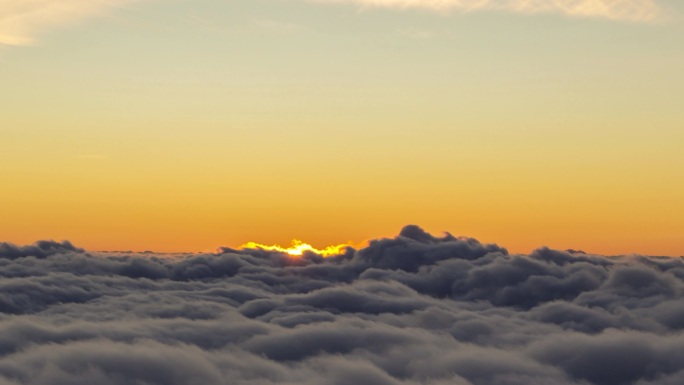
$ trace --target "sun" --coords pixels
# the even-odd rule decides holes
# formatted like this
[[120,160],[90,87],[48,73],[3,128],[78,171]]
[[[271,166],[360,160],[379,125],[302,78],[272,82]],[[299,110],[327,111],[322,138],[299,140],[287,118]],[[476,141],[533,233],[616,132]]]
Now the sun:
[[350,245],[348,244],[341,244],[327,247],[323,249],[318,249],[309,244],[297,239],[293,239],[290,247],[285,248],[279,245],[266,245],[253,242],[248,242],[239,247],[242,249],[260,249],[285,253],[292,256],[300,256],[307,252],[311,252],[324,257],[343,254]]

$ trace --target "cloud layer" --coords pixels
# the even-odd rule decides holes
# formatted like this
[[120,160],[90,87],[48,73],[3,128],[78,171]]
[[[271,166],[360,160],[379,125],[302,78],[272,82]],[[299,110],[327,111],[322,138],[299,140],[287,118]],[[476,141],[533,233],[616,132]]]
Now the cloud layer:
[[435,237],[414,226],[406,226],[396,238],[375,240],[365,248],[325,259],[310,252],[299,258],[271,251],[220,249],[216,254],[168,255],[117,253],[89,253],[67,242],[42,241],[26,247],[0,243],[0,384],[113,384],[386,384],[527,385],[531,384],[620,385],[672,385],[684,382],[684,260],[653,257],[603,257],[576,252],[539,249],[528,255],[511,255],[502,247],[450,235]]
[[[527,14],[548,13],[559,13],[571,16],[603,18],[618,20],[643,22],[657,19],[661,11],[655,0],[308,0],[317,3],[353,3],[361,6],[389,8],[420,8],[436,10],[453,10],[465,12],[483,10],[496,10]],[[25,45],[33,43],[38,35],[51,28],[84,20],[104,13],[114,8],[140,1],[141,0],[91,0],[87,1],[77,0],[3,0],[0,4],[0,44],[11,45]]]

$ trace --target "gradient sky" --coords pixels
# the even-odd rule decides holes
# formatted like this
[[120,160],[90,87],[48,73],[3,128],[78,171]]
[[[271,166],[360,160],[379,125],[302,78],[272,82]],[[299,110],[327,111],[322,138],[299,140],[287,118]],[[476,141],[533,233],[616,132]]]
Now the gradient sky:
[[295,237],[317,246],[394,235],[406,223],[416,223],[433,232],[446,231],[500,244],[513,252],[525,252],[543,245],[607,254],[630,253],[684,255],[684,3],[678,0],[484,1],[317,0],[81,1],[7,0],[0,7],[0,239],[23,244],[44,238],[67,239],[86,249],[196,251],[251,242],[286,244]]

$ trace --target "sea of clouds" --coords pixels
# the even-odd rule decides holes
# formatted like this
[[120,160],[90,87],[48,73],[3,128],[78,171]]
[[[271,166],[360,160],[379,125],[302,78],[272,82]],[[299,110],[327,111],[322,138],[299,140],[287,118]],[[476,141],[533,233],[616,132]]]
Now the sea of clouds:
[[502,247],[452,235],[436,237],[415,226],[406,226],[396,238],[373,240],[367,247],[326,259],[311,253],[298,258],[275,252],[223,248],[212,254],[173,255],[87,252],[67,242],[42,241],[26,247],[0,242],[0,384],[101,384],[165,385],[182,384],[297,384],[392,385],[397,384],[549,385],[572,384],[623,385],[684,385],[684,259],[635,256],[602,257],[581,252],[539,249],[528,255],[511,255]]

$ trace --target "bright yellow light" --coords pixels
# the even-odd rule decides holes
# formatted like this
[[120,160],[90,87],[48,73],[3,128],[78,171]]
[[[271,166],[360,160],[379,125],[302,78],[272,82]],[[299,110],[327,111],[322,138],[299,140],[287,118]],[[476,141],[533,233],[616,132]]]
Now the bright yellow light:
[[342,254],[349,245],[350,244],[341,244],[327,247],[323,249],[317,249],[309,244],[305,243],[300,240],[293,239],[291,247],[285,248],[278,245],[265,245],[254,242],[249,242],[241,246],[242,249],[260,249],[285,253],[294,256],[300,256],[304,254],[304,252],[311,252],[325,257]]

